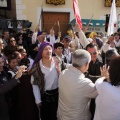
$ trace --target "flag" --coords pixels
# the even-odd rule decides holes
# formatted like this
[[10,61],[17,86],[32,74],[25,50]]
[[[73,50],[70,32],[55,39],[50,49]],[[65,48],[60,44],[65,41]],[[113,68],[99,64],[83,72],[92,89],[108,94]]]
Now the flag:
[[111,8],[110,16],[108,28],[107,34],[108,36],[112,34],[117,31],[117,24],[116,26],[117,22],[117,19],[116,6],[115,0],[113,0]]
[[44,32],[44,22],[43,9],[43,4],[42,2],[41,8],[39,20],[39,23],[38,24],[40,28],[40,31],[42,31],[42,27]]
[[40,24],[43,16],[43,8],[41,4],[41,8],[39,20],[39,24]]
[[76,20],[77,24],[78,24],[80,29],[82,29],[82,22],[80,14],[80,11],[78,5],[78,0],[73,0],[73,7],[74,13]]

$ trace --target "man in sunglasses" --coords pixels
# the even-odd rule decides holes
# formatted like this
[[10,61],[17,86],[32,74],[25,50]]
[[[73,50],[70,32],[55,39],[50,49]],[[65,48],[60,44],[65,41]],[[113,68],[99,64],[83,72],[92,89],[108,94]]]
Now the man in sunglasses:
[[99,55],[98,49],[96,45],[92,43],[91,43],[86,46],[86,50],[91,54],[91,60],[88,71],[89,75],[93,76],[93,78],[91,79],[94,83],[95,81],[98,77],[99,76],[101,75],[100,70],[100,66],[101,68],[103,64],[102,64],[98,58],[98,53]]
[[[101,75],[100,68],[101,67],[103,66],[103,63],[100,62],[98,58],[98,52],[99,54],[97,46],[95,44],[91,43],[86,46],[86,50],[90,53],[91,57],[91,62],[90,62],[88,71],[86,75],[86,77],[87,77],[95,83],[95,82],[100,76]],[[95,108],[95,99],[92,99],[90,105],[90,109],[92,116],[91,120],[93,120],[94,116]]]

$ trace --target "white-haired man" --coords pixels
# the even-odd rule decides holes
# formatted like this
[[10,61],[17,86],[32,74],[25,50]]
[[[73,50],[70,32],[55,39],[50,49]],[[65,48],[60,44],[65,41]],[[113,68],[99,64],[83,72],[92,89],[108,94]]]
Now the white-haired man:
[[88,70],[89,64],[91,60],[91,58],[90,53],[84,50],[80,49],[74,52],[72,60],[72,64],[73,66],[68,69],[64,70],[60,75],[59,80],[59,97],[58,114],[58,120],[90,120],[91,116],[89,111],[89,107],[88,103],[90,102],[90,98],[94,98],[97,96],[97,92],[96,91],[95,86],[92,82],[92,81],[87,78],[85,78],[84,73]]

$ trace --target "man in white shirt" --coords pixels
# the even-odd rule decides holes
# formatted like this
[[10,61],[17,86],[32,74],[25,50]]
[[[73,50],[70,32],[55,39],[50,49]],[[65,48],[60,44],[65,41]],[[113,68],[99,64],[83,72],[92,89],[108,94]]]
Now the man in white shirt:
[[66,61],[63,62],[67,63],[71,63],[72,57],[70,49],[69,45],[70,47],[71,37],[68,35],[67,35],[63,38],[62,42],[64,46],[64,52],[63,53],[66,58]]
[[38,44],[38,48],[42,42],[46,41],[46,32],[45,31],[39,32],[41,31],[37,32],[34,32],[32,36],[32,44],[38,43],[36,44]]
[[64,46],[62,43],[55,43],[54,46],[54,52],[53,56],[56,56],[60,61],[64,61],[65,57],[63,54]]
[[54,52],[53,56],[55,56],[60,64],[61,66],[61,71],[65,69],[65,68],[69,68],[71,65],[72,64],[67,64],[65,63],[66,59],[67,58],[63,55],[64,45],[61,43],[55,43],[54,46]]
[[47,35],[47,41],[51,43],[53,46],[56,41],[55,32],[53,28],[51,30],[50,28],[50,33],[51,34]]
[[40,46],[38,52],[38,53],[34,61],[32,69],[32,74],[31,81],[33,88],[33,92],[35,97],[35,101],[38,107],[40,107],[41,111],[41,120],[57,120],[56,113],[57,113],[58,99],[58,78],[60,71],[59,63],[56,59],[52,57],[52,50],[53,50],[52,46],[53,45],[48,42],[43,42]]

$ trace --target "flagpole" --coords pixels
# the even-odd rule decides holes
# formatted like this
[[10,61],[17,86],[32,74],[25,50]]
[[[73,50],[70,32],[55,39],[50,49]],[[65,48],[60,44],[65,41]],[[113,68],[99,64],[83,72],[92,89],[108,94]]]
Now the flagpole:
[[[44,30],[44,24],[43,11],[43,0],[41,2],[41,9],[40,13],[39,22],[38,24],[40,28],[40,31],[42,31],[42,26]],[[42,25],[43,22],[43,27]]]
[[93,16],[93,13],[92,16],[89,22],[88,21],[87,29],[89,25],[92,20]]

